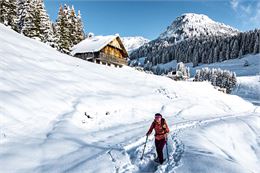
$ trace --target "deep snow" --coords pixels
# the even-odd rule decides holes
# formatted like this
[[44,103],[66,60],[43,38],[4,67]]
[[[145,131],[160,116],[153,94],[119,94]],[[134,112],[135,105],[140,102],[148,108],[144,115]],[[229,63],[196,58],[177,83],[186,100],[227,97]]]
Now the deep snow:
[[[255,121],[250,121],[250,125],[255,131],[259,132],[259,108],[235,95],[227,95],[219,92],[206,82],[175,82],[168,78],[140,72],[128,67],[118,68],[104,66],[95,64],[62,54],[39,42],[20,35],[0,24],[0,82],[0,131],[0,158],[1,172],[107,172],[117,172],[170,171],[182,172],[190,168],[185,164],[191,161],[185,146],[194,145],[194,150],[198,150],[202,147],[206,148],[203,141],[189,143],[189,137],[178,137],[178,132],[182,130],[189,136],[189,132],[199,136],[200,129],[209,136],[211,128],[203,125],[211,122],[218,128],[226,125],[220,121],[225,116],[236,120],[236,116],[244,116],[251,115]],[[146,134],[155,112],[160,112],[165,116],[172,131],[170,136],[174,139],[171,144],[173,158],[169,164],[158,167],[150,163],[154,156],[153,136],[150,136],[149,144],[143,162],[139,161],[139,152],[143,146]],[[238,168],[231,162],[224,162],[223,172],[230,170],[225,167],[232,166],[237,169],[246,165],[246,170],[255,172],[259,171],[259,159],[251,150],[246,154],[249,164],[245,164],[240,159]],[[235,145],[242,141],[259,152],[259,134],[254,135],[240,135],[234,140]],[[219,169],[213,166],[203,167],[204,162],[193,164],[192,170],[199,168],[207,172],[213,172]],[[217,137],[229,130],[236,130],[241,126],[235,127],[224,131],[216,131],[212,138],[213,144],[227,139]],[[220,151],[213,148],[214,159],[220,160],[224,158]],[[222,146],[226,151],[230,142],[228,142]],[[205,154],[204,159],[212,159],[212,157]],[[243,157],[239,152],[234,158]],[[189,131],[193,126],[196,130]],[[88,119],[85,113],[91,117]]]
[[218,121],[210,123],[194,129],[189,129],[183,132],[178,133],[178,137],[185,145],[185,151],[182,157],[182,164],[174,170],[179,173],[194,172],[204,172],[217,173],[224,172],[235,173],[254,172],[256,173],[260,171],[259,161],[260,157],[260,142],[259,138],[260,132],[260,116],[259,115],[251,115],[226,119],[222,119]]
[[238,77],[237,85],[231,93],[239,96],[251,102],[256,105],[260,106],[260,73],[259,75],[253,76],[248,76]]

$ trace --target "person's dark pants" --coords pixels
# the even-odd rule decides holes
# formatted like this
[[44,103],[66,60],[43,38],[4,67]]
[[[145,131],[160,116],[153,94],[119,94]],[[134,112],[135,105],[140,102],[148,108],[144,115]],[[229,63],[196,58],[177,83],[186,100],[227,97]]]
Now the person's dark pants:
[[156,140],[155,138],[155,144],[157,153],[159,160],[160,163],[162,164],[164,160],[163,159],[163,150],[165,143],[166,145],[166,140],[164,139],[160,140]]

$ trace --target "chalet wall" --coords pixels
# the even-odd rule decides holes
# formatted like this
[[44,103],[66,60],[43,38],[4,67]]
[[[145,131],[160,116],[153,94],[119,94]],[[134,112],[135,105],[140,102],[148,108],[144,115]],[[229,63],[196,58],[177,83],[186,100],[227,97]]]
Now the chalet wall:
[[103,53],[113,56],[117,58],[124,58],[123,55],[123,54],[122,50],[120,50],[109,45],[108,45],[100,51],[104,52]]

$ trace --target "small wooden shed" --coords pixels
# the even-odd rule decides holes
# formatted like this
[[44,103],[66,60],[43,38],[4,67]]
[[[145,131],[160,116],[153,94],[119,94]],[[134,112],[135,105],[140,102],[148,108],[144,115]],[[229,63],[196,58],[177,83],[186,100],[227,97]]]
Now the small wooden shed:
[[89,61],[110,66],[113,65],[116,67],[122,67],[122,65],[127,65],[127,60],[128,54],[119,36],[120,35],[99,36],[95,36],[91,34],[89,34],[87,38],[76,45],[72,48],[72,50],[71,54],[76,57]]

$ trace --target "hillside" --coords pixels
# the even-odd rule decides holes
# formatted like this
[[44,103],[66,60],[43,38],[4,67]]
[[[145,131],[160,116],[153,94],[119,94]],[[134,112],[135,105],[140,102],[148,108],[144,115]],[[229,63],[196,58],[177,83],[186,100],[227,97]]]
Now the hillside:
[[[234,59],[226,60],[222,62],[218,62],[210,64],[200,64],[194,68],[192,63],[186,63],[186,66],[190,68],[190,72],[191,78],[195,76],[196,70],[201,69],[207,67],[211,69],[214,68],[219,68],[225,70],[229,70],[236,73],[237,76],[252,76],[259,75],[260,61],[260,54],[255,54],[257,55],[248,55],[238,59]],[[157,67],[163,70],[164,71],[170,71],[174,69],[177,65],[177,61],[175,60],[172,61],[164,64],[158,64],[152,68],[154,69],[152,70],[156,70]],[[141,64],[144,60],[142,59],[136,62]],[[248,62],[248,66],[244,66],[244,65],[246,61]]]
[[[167,120],[172,131],[169,137],[183,142],[183,145],[190,146],[184,138],[176,136],[179,130],[183,130],[193,128],[205,130],[206,136],[212,132],[203,129],[203,125],[218,122],[226,117],[237,121],[236,116],[252,116],[252,121],[259,121],[259,108],[237,96],[220,93],[207,83],[175,82],[165,77],[157,76],[136,71],[130,67],[116,68],[95,64],[60,53],[42,43],[22,36],[0,24],[0,71],[1,75],[0,92],[1,98],[0,102],[1,110],[0,118],[1,122],[0,155],[1,172],[24,172],[29,173],[48,172],[142,172],[146,170],[159,171],[166,168],[169,172],[174,172],[178,165],[175,159],[167,165],[157,167],[152,164],[153,154],[152,155],[153,135],[149,140],[149,146],[146,151],[144,161],[140,163],[140,150],[143,146],[146,131],[153,120],[154,113],[161,112]],[[231,155],[233,159],[226,160],[228,148],[214,147],[214,143],[227,140],[226,138],[220,139],[217,135],[210,144],[211,151],[203,155],[208,159],[216,158],[221,160],[225,159],[225,168],[237,164],[236,170],[242,167],[248,172],[259,172],[259,147],[256,136],[259,135],[259,124],[251,123],[251,130],[247,127],[249,133],[255,130],[255,134],[246,137],[242,135],[234,136],[237,140],[227,141],[228,145],[233,144],[239,147],[242,140],[248,150],[247,158],[250,164],[235,161],[243,154]],[[220,170],[214,167],[203,169],[204,161],[191,167],[200,168],[205,171],[214,172]],[[173,155],[177,155],[181,145],[177,142],[171,144]],[[195,141],[196,151],[204,151],[203,140]],[[184,156],[184,165],[187,169],[186,162],[193,162]],[[193,148],[188,147],[184,152],[189,153]],[[235,150],[240,153],[244,148]]]
[[[134,66],[139,66],[139,63],[132,63],[140,58],[144,59],[142,65],[147,70],[155,72],[153,69],[158,64],[165,64],[175,60],[178,62],[191,63],[194,67],[200,64],[209,64],[218,62],[222,62],[226,60],[240,58],[246,55],[260,53],[260,30],[256,29],[251,31],[244,32],[240,32],[226,25],[213,21],[208,16],[189,13],[176,18],[173,22],[157,39],[153,40],[130,53],[130,63]],[[158,74],[165,73],[166,72],[162,72]]]

